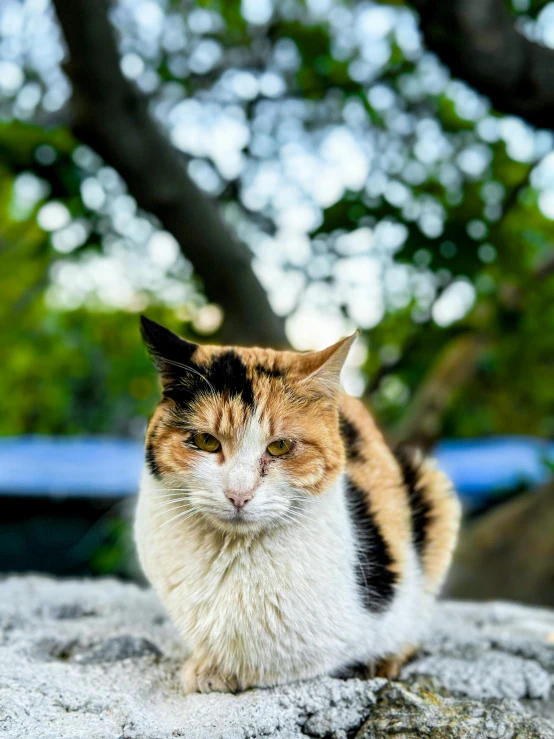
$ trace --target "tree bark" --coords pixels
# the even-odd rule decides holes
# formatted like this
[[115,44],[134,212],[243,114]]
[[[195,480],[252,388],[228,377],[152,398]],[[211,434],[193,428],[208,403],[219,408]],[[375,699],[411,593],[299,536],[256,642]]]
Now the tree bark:
[[279,348],[287,345],[283,323],[272,311],[266,293],[252,270],[250,253],[245,246],[230,235],[217,209],[198,189],[186,172],[184,160],[172,146],[149,114],[146,101],[139,91],[121,72],[115,34],[108,18],[106,0],[53,0],[70,54],[66,69],[73,85],[72,107],[73,129],[78,137],[100,154],[107,163],[119,172],[139,206],[157,217],[165,229],[171,233],[203,282],[207,296],[223,308],[225,317],[220,337],[223,342],[251,345],[258,344]]
[[477,334],[471,333],[454,338],[439,356],[415,394],[413,399],[403,419],[389,436],[394,445],[413,445],[427,452],[433,447],[440,435],[444,413],[450,406],[454,394],[475,376],[481,358],[488,345],[487,339]]
[[454,75],[466,81],[478,91],[489,97],[495,109],[501,112],[520,116],[536,126],[554,129],[554,51],[529,40],[518,32],[505,0],[411,0],[412,5],[420,14],[421,28],[427,47],[438,55]]

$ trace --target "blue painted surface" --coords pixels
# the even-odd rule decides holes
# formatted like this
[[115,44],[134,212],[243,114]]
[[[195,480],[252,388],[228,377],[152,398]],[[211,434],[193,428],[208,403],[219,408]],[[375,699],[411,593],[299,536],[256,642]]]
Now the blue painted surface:
[[0,438],[0,494],[33,495],[54,495],[78,497],[117,497],[136,494],[143,458],[143,443],[131,440],[103,437],[70,437],[26,436]]
[[[0,495],[41,495],[81,497],[115,497],[130,496],[136,494],[143,457],[143,443],[137,441],[103,437],[64,437],[29,436],[0,438]],[[465,440],[447,440],[440,443],[434,451],[440,466],[449,474],[461,495],[470,503],[481,503],[500,491],[514,488],[522,484],[534,485],[545,481],[550,475],[544,459],[554,460],[554,443],[530,437],[511,436]]]
[[485,501],[501,491],[512,490],[522,485],[532,486],[544,483],[549,478],[551,473],[546,462],[554,462],[554,443],[539,438],[520,436],[499,436],[490,438],[472,439],[444,440],[438,444],[434,452],[440,467],[449,474],[461,496],[475,503]]

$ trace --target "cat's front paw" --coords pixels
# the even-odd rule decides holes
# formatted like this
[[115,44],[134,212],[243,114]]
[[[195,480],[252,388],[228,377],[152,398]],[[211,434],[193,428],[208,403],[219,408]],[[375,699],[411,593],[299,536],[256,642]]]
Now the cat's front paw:
[[413,658],[418,650],[416,646],[408,645],[397,654],[382,658],[381,660],[369,665],[369,677],[383,677],[392,680],[398,679],[403,666]]
[[181,672],[181,681],[186,694],[193,693],[228,692],[235,693],[239,691],[240,687],[238,679],[234,676],[224,676],[217,667],[215,667],[204,661],[192,656],[185,663]]

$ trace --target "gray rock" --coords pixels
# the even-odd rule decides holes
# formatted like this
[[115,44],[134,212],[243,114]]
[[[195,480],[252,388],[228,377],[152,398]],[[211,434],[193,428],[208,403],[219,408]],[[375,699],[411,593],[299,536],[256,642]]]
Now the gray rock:
[[554,612],[505,603],[479,604],[446,602],[438,607],[433,632],[415,660],[404,668],[401,681],[321,678],[270,690],[253,690],[237,696],[219,694],[183,696],[177,675],[187,653],[152,591],[111,580],[58,581],[34,576],[6,578],[0,584],[0,738],[18,739],[164,739],[175,736],[190,739],[233,739],[319,737],[323,739],[382,739],[392,735],[406,739],[554,739],[554,702],[550,694],[554,672]]
[[135,659],[141,657],[148,656],[161,657],[162,653],[157,646],[147,639],[140,637],[136,637],[129,635],[123,635],[107,639],[85,650],[74,655],[74,659],[82,664],[109,662],[127,659]]
[[517,701],[474,701],[442,696],[421,688],[412,688],[399,684],[393,684],[383,690],[368,720],[356,735],[356,739],[384,739],[391,736],[400,736],[404,739],[462,739],[538,739],[554,736],[551,724],[539,718],[528,716]]

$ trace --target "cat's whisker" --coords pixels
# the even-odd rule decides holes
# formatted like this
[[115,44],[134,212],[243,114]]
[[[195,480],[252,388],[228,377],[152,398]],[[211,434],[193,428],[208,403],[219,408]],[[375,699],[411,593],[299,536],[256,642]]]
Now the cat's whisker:
[[289,509],[288,509],[293,515],[298,516],[310,521],[315,522],[317,521],[317,516],[313,515],[309,515],[306,511],[300,510],[296,508],[291,508]]
[[175,487],[173,488],[162,488],[158,489],[158,492],[154,493],[150,493],[153,495],[157,495],[158,493],[162,493],[174,491],[180,491],[185,490],[188,488],[179,487]]
[[173,502],[178,499],[182,497],[188,497],[188,491],[183,491],[181,492],[177,492],[172,495],[164,496],[159,496],[153,499],[152,502],[153,505],[156,505],[169,502]]
[[280,510],[282,511],[276,511],[277,517],[282,518],[286,517],[292,520],[293,520],[293,517],[289,511],[285,510]]
[[306,525],[313,525],[316,523],[315,520],[300,516],[293,515],[291,518],[294,521],[300,522]]
[[280,515],[277,520],[281,521],[285,521],[291,524],[294,524],[305,525],[305,522],[296,518],[294,518],[285,514]]
[[159,491],[169,490],[173,490],[178,489],[176,490],[182,489],[182,486],[176,487],[178,486],[164,486],[166,487],[157,486],[154,492]]
[[177,514],[167,521],[161,524],[161,528],[163,528],[175,521],[182,518],[182,521],[188,520],[190,518],[198,512],[194,510],[190,511],[184,510],[186,511],[181,512]]
[[184,503],[181,505],[172,507],[160,510],[156,510],[153,515],[157,518],[164,516],[174,511],[191,509]]
[[161,529],[165,526],[170,523],[172,526],[172,528],[189,520],[194,514],[190,513],[186,515],[182,514],[176,516],[170,521],[164,521],[161,525]]
[[188,498],[177,498],[170,500],[161,500],[152,505],[152,510],[167,510],[168,506],[173,506],[171,505],[179,504],[188,502]]
[[288,502],[299,503],[305,504],[307,506],[313,506],[316,499],[315,498],[303,497],[299,496],[299,497],[286,498]]
[[314,522],[316,519],[290,507],[283,508],[281,504],[278,506],[271,506],[264,509],[266,513],[275,515],[277,518],[286,517],[290,520],[295,521],[302,519],[307,521]]
[[154,512],[161,511],[167,511],[170,507],[178,505],[184,506],[188,504],[188,499],[178,499],[170,501],[159,501],[153,508]]
[[159,503],[172,502],[181,498],[190,498],[190,495],[194,493],[194,491],[188,490],[184,490],[180,491],[176,491],[172,494],[155,496],[152,501],[155,506]]
[[150,493],[151,497],[160,497],[169,496],[181,492],[191,492],[190,488],[172,488],[174,489],[161,490],[156,493]]
[[158,499],[162,499],[166,498],[175,497],[194,494],[195,491],[191,489],[180,489],[182,490],[177,490],[170,493],[165,494],[157,496]]
[[184,488],[180,488],[169,492],[161,492],[157,494],[150,496],[155,499],[158,498],[165,498],[174,496],[179,495],[185,493],[191,493],[195,492],[191,489]]

